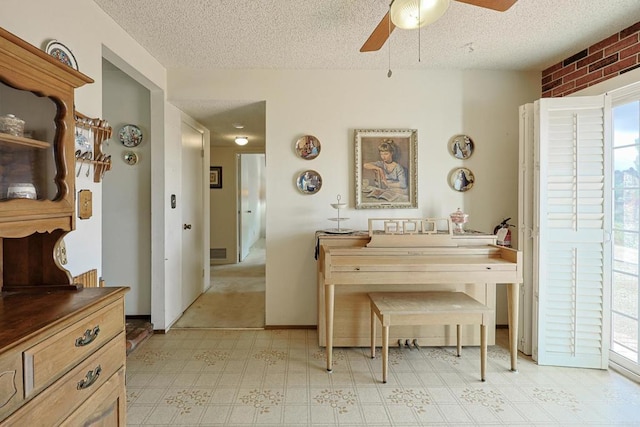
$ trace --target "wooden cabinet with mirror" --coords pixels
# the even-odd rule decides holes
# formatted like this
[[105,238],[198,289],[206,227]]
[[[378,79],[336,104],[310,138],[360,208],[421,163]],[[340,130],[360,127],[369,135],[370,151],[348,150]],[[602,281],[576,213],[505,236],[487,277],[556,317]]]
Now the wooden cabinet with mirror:
[[55,255],[56,246],[75,226],[75,143],[74,90],[93,80],[12,34],[0,28],[0,336],[0,425],[85,425],[124,426],[126,407],[124,382],[125,356],[124,287],[83,288],[81,284],[74,284],[72,275],[57,262]]

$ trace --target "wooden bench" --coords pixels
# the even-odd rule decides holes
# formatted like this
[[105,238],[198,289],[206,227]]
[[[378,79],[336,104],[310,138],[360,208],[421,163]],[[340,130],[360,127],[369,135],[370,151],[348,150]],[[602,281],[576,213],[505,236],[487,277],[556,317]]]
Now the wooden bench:
[[457,324],[457,349],[459,357],[461,348],[460,333],[460,324],[480,324],[481,352],[481,380],[485,380],[487,348],[487,325],[494,316],[494,310],[462,292],[432,291],[425,292],[385,292],[369,293],[371,312],[371,357],[375,359],[376,316],[382,324],[382,377],[383,383],[387,383],[389,334],[389,327],[393,325],[408,325],[413,326],[434,324],[441,325]]

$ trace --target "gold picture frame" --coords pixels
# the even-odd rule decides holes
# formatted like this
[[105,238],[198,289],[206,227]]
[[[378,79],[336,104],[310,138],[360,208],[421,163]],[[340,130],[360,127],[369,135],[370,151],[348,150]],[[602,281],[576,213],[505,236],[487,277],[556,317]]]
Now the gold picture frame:
[[355,179],[356,209],[381,208],[417,208],[417,130],[413,129],[389,130],[364,130],[358,129],[354,131],[355,149]]

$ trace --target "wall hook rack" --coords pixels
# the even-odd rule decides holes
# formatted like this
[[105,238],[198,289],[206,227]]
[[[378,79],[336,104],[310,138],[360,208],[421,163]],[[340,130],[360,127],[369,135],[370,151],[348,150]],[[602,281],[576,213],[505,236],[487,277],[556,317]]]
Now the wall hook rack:
[[80,169],[84,163],[88,163],[87,177],[88,176],[91,165],[94,164],[93,181],[100,183],[106,172],[112,169],[111,156],[105,155],[102,151],[102,143],[111,137],[112,133],[112,128],[106,120],[95,118],[91,118],[75,110],[74,116],[75,120],[76,132],[81,131],[87,131],[93,139],[92,153],[88,151],[79,155],[76,154],[76,163],[80,163]]

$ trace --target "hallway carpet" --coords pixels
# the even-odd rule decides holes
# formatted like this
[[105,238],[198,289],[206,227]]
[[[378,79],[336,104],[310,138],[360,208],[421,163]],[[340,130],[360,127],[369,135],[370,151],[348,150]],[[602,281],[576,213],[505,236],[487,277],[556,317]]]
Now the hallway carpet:
[[185,311],[183,315],[172,327],[177,328],[264,328],[265,324],[265,249],[264,240],[260,239],[251,249],[249,254],[243,262],[236,264],[211,266],[211,287],[204,293]]

